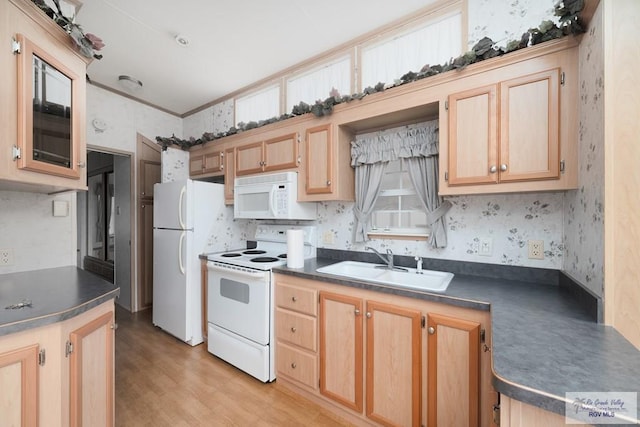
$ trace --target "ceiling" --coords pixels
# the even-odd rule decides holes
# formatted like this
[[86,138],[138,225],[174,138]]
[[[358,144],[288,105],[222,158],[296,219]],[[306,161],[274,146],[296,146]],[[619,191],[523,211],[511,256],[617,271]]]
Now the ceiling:
[[[313,1],[275,0],[258,1],[242,0],[186,0],[182,1],[156,0],[152,2],[141,0],[84,0],[75,20],[87,32],[101,37],[106,45],[100,52],[104,57],[89,64],[87,73],[93,82],[124,92],[118,81],[118,75],[128,75],[143,82],[143,86],[130,95],[174,113],[181,115],[246,86],[426,7],[436,0],[317,0]],[[178,44],[175,39],[178,34],[189,38],[190,44],[185,47]]]

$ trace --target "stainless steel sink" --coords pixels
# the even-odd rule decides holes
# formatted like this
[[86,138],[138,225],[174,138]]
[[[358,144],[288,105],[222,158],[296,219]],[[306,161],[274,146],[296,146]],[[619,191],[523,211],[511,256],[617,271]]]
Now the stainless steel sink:
[[404,271],[391,270],[382,265],[355,261],[343,261],[331,265],[319,268],[315,271],[322,273],[346,277],[357,280],[369,281],[394,287],[425,291],[444,292],[447,288],[454,276],[452,273],[428,270],[421,270],[421,273],[417,270],[413,268],[408,268]]

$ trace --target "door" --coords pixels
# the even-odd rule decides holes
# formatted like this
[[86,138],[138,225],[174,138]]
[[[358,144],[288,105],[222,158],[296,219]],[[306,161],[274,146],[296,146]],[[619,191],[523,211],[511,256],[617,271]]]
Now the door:
[[500,176],[500,182],[559,178],[559,145],[560,71],[558,68],[503,82],[500,85]]
[[137,150],[136,155],[138,159],[138,184],[136,201],[138,224],[137,242],[138,278],[133,300],[133,311],[137,311],[151,306],[153,301],[153,186],[161,181],[161,154],[159,145],[139,134],[137,134]]
[[448,181],[449,185],[480,184],[498,183],[498,146],[497,125],[498,121],[497,112],[497,90],[495,84],[450,95],[448,99],[449,107],[449,152]]
[[231,332],[261,345],[267,345],[270,341],[271,298],[270,293],[270,271],[253,270],[245,269],[241,270],[210,264],[208,266],[208,283],[209,289],[208,314],[210,322]]
[[191,192],[191,180],[161,183],[154,185],[154,228],[175,229],[193,229],[192,213],[189,208],[190,204],[188,199]]
[[333,156],[333,147],[331,131],[331,125],[329,124],[307,129],[305,141],[306,147],[306,194],[321,194],[332,193],[334,188],[334,182],[333,175],[334,171]]
[[429,427],[446,426],[463,426],[476,427],[479,422],[479,395],[480,323],[431,313],[427,317],[428,344],[427,359],[427,378],[428,383],[427,400],[427,418]]
[[37,343],[23,347],[0,352],[0,383],[2,387],[2,393],[0,393],[1,425],[33,427],[38,426],[38,396],[39,392],[38,373],[38,357],[39,347]]
[[70,426],[99,426],[110,427],[114,424],[114,316],[113,311],[102,315],[70,333],[69,338],[70,346],[66,346],[69,353],[70,375],[69,381],[70,389],[69,399],[70,405]]
[[[420,412],[421,404],[421,330],[421,312],[374,301],[368,301],[366,309],[367,336],[366,359],[367,370],[366,377],[366,415],[371,419],[384,425],[401,426],[420,426],[421,418]],[[439,426],[454,426],[458,424],[443,423]]]
[[120,289],[120,295],[118,299],[118,303],[129,311],[131,311],[132,305],[132,290],[131,286],[132,270],[132,253],[131,249],[132,231],[132,222],[131,203],[132,197],[131,184],[132,180],[131,171],[131,156],[124,156],[114,155],[113,162],[114,167],[115,203],[114,213],[115,233],[115,249],[114,282]]
[[154,245],[153,252],[153,310],[152,314],[153,324],[184,341],[191,340],[191,326],[187,320],[187,297],[186,254],[188,246],[188,235],[193,232],[179,230],[153,229],[153,236]]
[[326,292],[320,292],[320,393],[325,396],[361,414],[363,406],[363,305],[362,299]]

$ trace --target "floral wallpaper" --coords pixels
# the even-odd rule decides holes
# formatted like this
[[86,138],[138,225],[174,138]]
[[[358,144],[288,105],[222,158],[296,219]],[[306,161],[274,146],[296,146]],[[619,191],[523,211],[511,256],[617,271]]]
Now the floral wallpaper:
[[161,182],[170,182],[178,180],[185,180],[189,178],[189,153],[190,152],[175,148],[169,147],[161,153]]
[[593,17],[588,32],[584,34],[579,50],[580,71],[579,126],[579,172],[578,181],[580,186],[578,190],[566,193],[564,228],[565,254],[564,270],[570,275],[599,296],[603,296],[604,276],[603,268],[604,260],[604,214],[603,210],[604,198],[604,105],[603,95],[604,53],[602,34],[602,14],[600,6]]
[[[453,206],[446,216],[446,224],[448,243],[446,248],[434,249],[429,247],[425,241],[397,240],[373,240],[366,243],[353,244],[353,203],[337,202],[323,202],[318,205],[318,246],[326,248],[364,251],[364,246],[372,246],[378,249],[391,249],[395,254],[486,263],[525,266],[555,269],[562,269],[564,250],[562,229],[563,219],[563,193],[531,193],[529,194],[483,195],[447,197]],[[544,240],[544,260],[528,259],[528,240]],[[491,248],[491,255],[481,255],[479,249],[481,242],[490,242]],[[330,232],[334,243],[330,245],[323,243],[325,234]]]
[[215,134],[225,132],[229,130],[234,124],[234,99],[229,99],[213,106],[213,133]]
[[219,212],[211,229],[203,253],[209,253],[226,251],[234,249],[238,249],[246,247],[246,240],[254,240],[256,226],[257,222],[252,220],[234,220],[233,206],[225,206],[225,208]]
[[470,48],[485,36],[490,38],[500,46],[506,46],[507,42],[513,40],[519,40],[524,32],[533,27],[537,27],[543,20],[548,20],[554,16],[554,6],[557,0],[513,0],[507,1],[485,0],[468,0],[468,48]]

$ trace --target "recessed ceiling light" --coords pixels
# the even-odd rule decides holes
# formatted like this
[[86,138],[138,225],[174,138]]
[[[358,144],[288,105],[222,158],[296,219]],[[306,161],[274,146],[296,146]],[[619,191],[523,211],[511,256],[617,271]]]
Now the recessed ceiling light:
[[144,86],[141,81],[126,75],[120,75],[118,78],[119,83],[126,91],[133,92],[139,90]]
[[186,47],[190,44],[190,41],[188,37],[184,35],[180,34],[179,34],[175,36],[175,40],[177,44],[181,46]]

